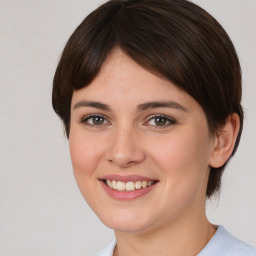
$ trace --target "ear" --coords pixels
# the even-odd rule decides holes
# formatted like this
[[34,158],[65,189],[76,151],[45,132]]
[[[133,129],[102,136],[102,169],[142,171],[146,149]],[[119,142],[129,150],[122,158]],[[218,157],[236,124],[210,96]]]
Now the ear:
[[229,115],[227,120],[225,124],[218,132],[214,139],[214,147],[212,153],[210,157],[209,165],[214,168],[216,168],[220,167],[225,164],[231,155],[233,151],[240,126],[240,120],[239,116],[235,113]]

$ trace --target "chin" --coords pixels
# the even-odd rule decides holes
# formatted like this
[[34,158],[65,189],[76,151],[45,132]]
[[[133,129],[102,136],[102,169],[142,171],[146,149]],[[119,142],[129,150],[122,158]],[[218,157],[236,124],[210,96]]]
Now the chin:
[[152,224],[155,223],[154,218],[152,215],[150,218],[144,214],[130,211],[125,213],[122,209],[121,211],[115,211],[115,213],[109,212],[108,214],[98,215],[103,224],[112,229],[115,231],[133,233],[141,233],[151,229],[149,228],[155,225]]

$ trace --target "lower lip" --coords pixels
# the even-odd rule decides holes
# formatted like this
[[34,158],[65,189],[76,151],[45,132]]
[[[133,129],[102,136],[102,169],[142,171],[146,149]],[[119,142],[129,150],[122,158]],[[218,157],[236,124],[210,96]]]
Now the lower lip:
[[111,197],[118,200],[132,200],[143,196],[150,192],[154,187],[155,187],[156,183],[148,187],[132,191],[120,191],[112,189],[106,185],[107,184],[103,181],[100,181],[104,189],[110,197]]

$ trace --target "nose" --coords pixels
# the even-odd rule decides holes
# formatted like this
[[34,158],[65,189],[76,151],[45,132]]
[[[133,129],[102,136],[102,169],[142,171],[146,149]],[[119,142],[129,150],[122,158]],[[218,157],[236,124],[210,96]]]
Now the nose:
[[146,157],[146,153],[143,149],[143,145],[141,142],[141,135],[136,131],[132,128],[122,128],[120,127],[119,129],[115,131],[112,135],[112,139],[109,146],[109,151],[107,155],[108,161],[120,167],[126,168],[127,167],[133,166],[144,161]]

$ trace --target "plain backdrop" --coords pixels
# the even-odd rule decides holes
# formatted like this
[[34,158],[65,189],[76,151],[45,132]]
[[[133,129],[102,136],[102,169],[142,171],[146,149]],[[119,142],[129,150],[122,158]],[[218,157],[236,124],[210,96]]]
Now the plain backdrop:
[[[64,136],[61,123],[51,108],[51,89],[54,72],[64,45],[72,32],[85,16],[103,2],[99,0],[0,0],[0,256],[87,256],[108,244],[113,238],[113,232],[104,226],[89,208],[80,194],[73,177],[67,142]],[[224,26],[234,43],[239,55],[243,72],[243,104],[246,114],[244,131],[238,152],[228,166],[223,177],[223,185],[220,198],[207,203],[207,212],[210,220],[216,224],[222,224],[235,236],[256,246],[256,170],[255,166],[256,156],[256,88],[255,84],[256,66],[256,0],[193,0],[209,12]]]

